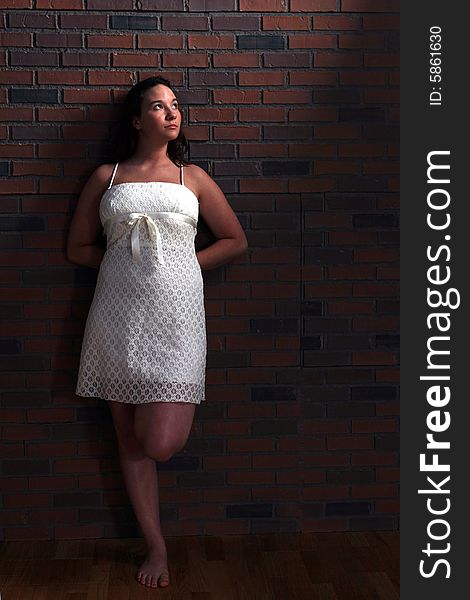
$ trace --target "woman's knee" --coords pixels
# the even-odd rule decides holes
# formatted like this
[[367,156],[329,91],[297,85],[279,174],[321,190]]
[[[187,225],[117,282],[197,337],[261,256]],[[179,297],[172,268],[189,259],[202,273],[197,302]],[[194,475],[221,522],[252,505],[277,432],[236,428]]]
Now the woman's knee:
[[146,455],[159,462],[164,462],[169,460],[177,453],[185,447],[186,439],[183,444],[182,442],[174,439],[157,438],[156,436],[152,436],[149,438],[139,440]]

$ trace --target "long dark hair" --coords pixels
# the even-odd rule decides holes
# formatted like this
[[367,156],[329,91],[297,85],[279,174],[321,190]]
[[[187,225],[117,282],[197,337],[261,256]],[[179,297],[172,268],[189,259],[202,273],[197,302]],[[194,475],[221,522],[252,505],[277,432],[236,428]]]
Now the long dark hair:
[[[145,92],[156,85],[162,84],[172,89],[170,81],[159,75],[144,79],[136,84],[128,91],[121,109],[121,114],[116,124],[111,146],[111,158],[113,162],[124,161],[132,156],[136,150],[138,141],[138,132],[134,127],[132,123],[133,117],[139,117],[141,113],[142,100]],[[173,162],[179,166],[190,163],[183,157],[189,146],[180,126],[179,134],[176,139],[172,140],[168,143],[167,149],[168,155]],[[184,114],[181,108],[179,108],[181,115],[183,121]]]

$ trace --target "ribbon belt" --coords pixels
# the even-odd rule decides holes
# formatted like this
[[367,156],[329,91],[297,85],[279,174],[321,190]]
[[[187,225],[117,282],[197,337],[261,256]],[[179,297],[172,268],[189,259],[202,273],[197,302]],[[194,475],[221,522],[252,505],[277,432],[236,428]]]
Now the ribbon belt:
[[163,257],[163,252],[161,236],[156,223],[154,219],[169,220],[180,220],[191,225],[196,229],[197,225],[197,221],[190,216],[175,212],[160,211],[160,212],[139,213],[135,212],[124,214],[119,214],[109,218],[103,224],[106,232],[108,227],[116,222],[125,223],[131,228],[131,248],[133,260],[139,263],[142,262],[140,251],[139,231],[141,222],[145,222],[147,227],[150,238],[156,243],[157,257],[157,262],[162,265],[166,264]]

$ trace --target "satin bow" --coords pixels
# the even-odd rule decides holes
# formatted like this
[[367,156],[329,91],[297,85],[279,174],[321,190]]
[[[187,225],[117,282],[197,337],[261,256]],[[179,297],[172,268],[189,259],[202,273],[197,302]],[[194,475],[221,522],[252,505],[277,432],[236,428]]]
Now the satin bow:
[[165,265],[162,246],[161,235],[154,220],[147,214],[142,213],[129,213],[129,219],[126,224],[131,227],[131,247],[133,260],[140,264],[142,261],[140,250],[139,232],[140,224],[143,220],[146,223],[150,238],[156,242],[157,258],[157,262],[162,265]]

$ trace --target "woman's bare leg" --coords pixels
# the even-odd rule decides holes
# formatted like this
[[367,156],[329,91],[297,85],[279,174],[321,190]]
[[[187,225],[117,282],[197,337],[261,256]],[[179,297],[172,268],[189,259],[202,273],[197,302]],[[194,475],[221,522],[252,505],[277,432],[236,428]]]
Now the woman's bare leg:
[[147,559],[137,573],[138,582],[149,587],[166,587],[169,583],[166,547],[161,529],[159,510],[158,477],[155,460],[165,461],[185,445],[191,426],[195,408],[195,404],[171,403],[153,403],[142,405],[133,405],[116,402],[109,402],[117,435],[120,460],[127,491],[148,547]]

